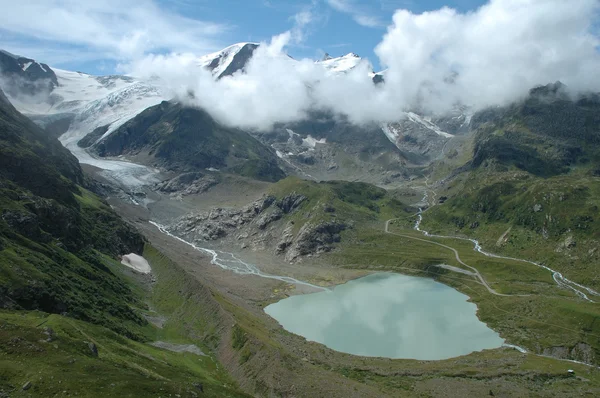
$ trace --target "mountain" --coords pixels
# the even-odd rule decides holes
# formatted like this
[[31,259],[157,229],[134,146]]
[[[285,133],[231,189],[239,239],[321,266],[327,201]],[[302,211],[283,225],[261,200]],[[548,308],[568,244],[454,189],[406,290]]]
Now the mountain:
[[407,157],[385,137],[379,125],[373,124],[358,126],[351,123],[344,117],[326,112],[314,111],[303,121],[275,125],[271,131],[252,133],[256,138],[276,151],[278,157],[289,167],[290,171],[303,177],[319,180],[343,179],[379,183],[393,175],[397,178],[402,176],[411,164]]
[[[171,316],[172,304],[184,299],[188,310],[199,304],[196,296],[204,287],[196,283],[182,282],[182,271],[149,245],[141,234],[117,215],[108,204],[84,187],[95,188],[96,184],[85,178],[76,158],[57,141],[16,110],[0,89],[0,350],[3,364],[0,382],[0,396],[11,396],[26,391],[36,396],[53,396],[59,390],[86,396],[103,396],[108,388],[116,396],[148,396],[158,392],[173,395],[195,396],[205,391],[211,396],[244,397],[224,370],[211,357],[205,365],[200,359],[206,355],[195,346],[192,363],[181,359],[184,354],[152,345],[161,329],[148,322],[148,304],[153,303],[152,313],[162,312]],[[149,256],[154,276],[132,271],[120,263],[122,254],[137,260],[136,254]],[[178,341],[194,341],[194,337],[183,332],[171,331],[168,337]],[[168,308],[152,294],[167,291],[169,296]],[[196,312],[195,318],[212,325],[219,321],[206,315],[202,319]],[[173,292],[165,287],[177,283]],[[93,378],[88,374],[93,367]]]
[[329,73],[333,74],[346,73],[350,71],[355,68],[362,63],[367,63],[367,61],[363,59],[358,55],[354,53],[349,53],[345,55],[340,57],[332,57],[326,54],[323,59],[316,62],[325,68]]
[[586,283],[597,289],[600,285],[595,277],[599,260],[596,247],[600,244],[600,220],[598,216],[600,189],[600,95],[591,93],[572,98],[562,84],[557,83],[532,89],[527,98],[512,105],[484,110],[474,114],[470,125],[474,129],[473,148],[470,160],[443,182],[444,203],[428,210],[426,227],[438,232],[452,230],[470,236],[476,236],[498,252],[521,257],[528,256],[570,275],[579,283]]
[[211,71],[213,75],[216,79],[220,79],[226,76],[230,76],[239,71],[243,71],[255,51],[260,45],[256,43],[237,43],[218,52],[210,54],[200,57],[199,61],[199,65]]
[[[350,178],[350,174],[339,175],[337,164],[351,157],[356,169],[364,169],[368,174],[381,167],[395,175],[407,164],[422,166],[438,157],[451,133],[445,134],[443,129],[449,127],[435,125],[437,119],[411,113],[398,123],[381,126],[357,127],[343,121],[344,117],[327,116],[330,120],[322,124],[320,116],[285,126],[277,126],[273,131],[255,135],[259,140],[277,150],[284,163],[288,165],[291,172],[306,175],[318,174],[320,178]],[[158,81],[142,80],[128,76],[97,76],[43,67],[53,74],[56,82],[51,92],[46,96],[15,96],[10,98],[17,108],[54,136],[60,136],[61,142],[85,162],[88,157],[77,144],[88,147],[109,136],[141,112],[166,100]],[[238,43],[215,53],[198,58],[198,66],[210,69],[216,80],[243,71],[259,45],[255,43]],[[352,53],[339,57],[328,57],[316,63],[322,66],[332,75],[348,72],[367,61]],[[321,156],[313,156],[315,148],[312,138],[318,141],[329,140],[328,151]],[[288,129],[309,141],[296,145],[292,139],[288,144]],[[315,159],[320,159],[318,169],[330,171],[321,173],[310,165]],[[341,150],[334,154],[330,152],[336,148]],[[375,180],[380,181],[389,177],[384,176]],[[386,137],[392,144],[385,143]],[[16,59],[9,57],[14,64]],[[373,74],[374,79],[381,75]],[[181,161],[177,167],[183,167]]]
[[93,149],[99,156],[113,156],[126,155],[133,157],[141,155],[150,156],[156,164],[171,170],[182,172],[201,171],[207,169],[217,169],[267,181],[276,181],[286,176],[277,164],[277,157],[271,149],[267,148],[244,131],[223,126],[216,122],[208,113],[200,109],[185,107],[178,103],[164,101],[158,105],[148,108],[104,138],[94,144]]
[[47,94],[58,86],[58,80],[53,70],[47,65],[25,57],[14,55],[0,49],[0,72],[4,80],[3,86],[7,93],[12,96],[16,96],[22,94],[34,96],[33,95]]
[[0,165],[3,179],[13,182],[43,198],[54,199],[63,204],[74,204],[73,192],[77,192],[76,184],[83,184],[83,175],[76,158],[54,138],[49,137],[37,126],[27,118],[22,115],[14,108],[0,89],[0,125],[2,136],[2,144],[0,148]]
[[[129,310],[126,302],[132,295],[103,264],[103,256],[114,257],[133,252],[142,253],[144,239],[94,195],[81,186],[85,184],[82,171],[75,157],[58,142],[18,112],[0,91],[0,198],[2,202],[0,224],[0,241],[2,278],[0,278],[0,302],[4,308],[38,309],[53,313],[67,313],[76,318],[104,325],[132,336],[136,333],[128,332],[121,322],[143,323],[142,319]],[[98,299],[109,295],[121,312],[111,314],[109,308],[103,308]]]

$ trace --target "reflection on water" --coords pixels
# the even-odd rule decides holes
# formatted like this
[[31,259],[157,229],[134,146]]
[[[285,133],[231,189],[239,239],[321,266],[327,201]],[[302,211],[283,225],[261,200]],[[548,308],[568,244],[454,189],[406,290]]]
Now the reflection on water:
[[452,288],[429,279],[395,274],[382,273],[372,275],[341,285],[330,291],[290,297],[266,307],[265,312],[274,318],[287,330],[302,336],[309,340],[321,343],[335,350],[356,355],[429,360],[436,360],[454,357],[485,349],[497,348],[503,344],[503,340],[476,317],[476,305],[467,301],[468,297]]

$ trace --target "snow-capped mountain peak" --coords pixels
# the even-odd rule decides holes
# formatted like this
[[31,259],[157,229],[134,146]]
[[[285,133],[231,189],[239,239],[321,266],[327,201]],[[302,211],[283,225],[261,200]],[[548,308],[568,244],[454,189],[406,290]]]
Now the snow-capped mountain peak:
[[240,70],[243,70],[255,51],[259,47],[259,43],[243,42],[241,43],[237,43],[217,52],[200,57],[198,64],[210,70],[215,78],[219,79],[226,76],[229,76]]
[[364,62],[368,62],[356,54],[351,52],[343,56],[334,58],[326,54],[323,60],[316,62],[326,68],[327,71],[332,74],[346,73],[357,67],[359,65]]

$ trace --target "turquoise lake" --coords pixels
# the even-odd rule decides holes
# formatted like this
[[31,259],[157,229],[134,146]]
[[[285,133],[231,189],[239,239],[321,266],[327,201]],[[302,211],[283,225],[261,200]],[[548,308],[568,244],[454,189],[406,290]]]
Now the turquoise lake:
[[308,340],[321,343],[334,350],[351,354],[365,356],[430,360],[437,360],[455,357],[486,349],[499,348],[505,341],[476,317],[477,306],[467,301],[468,297],[454,289],[430,279],[389,273],[378,273],[340,285],[329,291],[290,297],[265,307],[265,312],[276,320],[288,331],[304,337]]

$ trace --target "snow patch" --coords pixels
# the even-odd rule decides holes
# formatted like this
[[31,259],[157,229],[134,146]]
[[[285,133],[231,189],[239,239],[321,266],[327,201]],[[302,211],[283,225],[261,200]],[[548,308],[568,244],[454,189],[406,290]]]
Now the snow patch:
[[320,61],[315,62],[321,65],[331,74],[335,74],[346,73],[358,66],[362,62],[367,62],[357,55],[353,53],[350,53],[344,56],[335,58],[330,58],[326,60]]
[[294,132],[294,131],[290,129],[286,129],[287,133],[289,134],[290,138],[293,138],[294,134],[296,136],[298,136],[300,135]]
[[321,138],[323,139],[318,140],[314,138],[310,135],[307,136],[307,137],[303,139],[303,146],[308,147],[314,149],[316,146],[316,144],[326,144],[326,138]]
[[384,133],[389,140],[390,141],[395,145],[397,145],[398,134],[394,128],[387,124],[381,124],[381,128]]
[[421,125],[430,130],[441,136],[452,139],[453,135],[448,133],[441,130],[438,126],[431,122],[431,117],[422,117],[412,112],[407,112],[406,115],[410,120],[416,123]]
[[22,66],[22,70],[25,71],[30,67],[33,62],[27,62]]
[[132,253],[130,254],[122,256],[121,264],[122,264],[130,268],[143,274],[147,274],[151,273],[151,268],[149,264],[146,259],[141,256]]
[[245,45],[251,44],[260,45],[257,43],[243,42],[241,43],[237,43],[226,48],[220,51],[202,56],[198,60],[198,65],[204,67],[208,67],[215,59],[219,59],[218,64],[212,71],[213,76],[216,77],[220,76],[229,66],[232,63],[235,56]]

